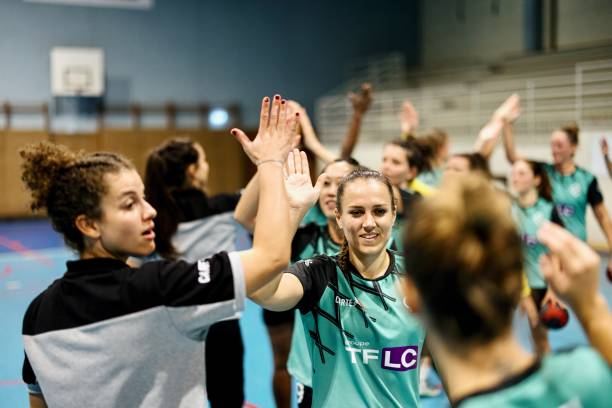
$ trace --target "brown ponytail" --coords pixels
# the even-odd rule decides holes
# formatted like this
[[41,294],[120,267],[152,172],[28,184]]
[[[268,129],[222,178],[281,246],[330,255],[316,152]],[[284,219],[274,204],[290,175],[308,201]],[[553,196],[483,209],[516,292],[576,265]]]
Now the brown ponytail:
[[145,175],[145,193],[149,202],[158,211],[155,223],[155,242],[157,252],[166,259],[176,259],[178,254],[171,241],[172,237],[176,232],[178,227],[178,207],[172,195],[173,191],[183,189],[187,181],[187,166],[198,162],[199,154],[191,140],[187,138],[174,138],[166,142],[149,154],[146,164]]
[[341,270],[346,275],[345,271],[348,273],[350,260],[349,259],[349,247],[346,238],[344,238],[337,257],[338,261],[338,264]]
[[552,192],[552,186],[548,177],[548,175],[544,167],[541,163],[535,161],[529,160],[525,160],[531,169],[535,177],[540,177],[540,183],[537,189],[539,197],[540,197],[548,201],[553,201]]

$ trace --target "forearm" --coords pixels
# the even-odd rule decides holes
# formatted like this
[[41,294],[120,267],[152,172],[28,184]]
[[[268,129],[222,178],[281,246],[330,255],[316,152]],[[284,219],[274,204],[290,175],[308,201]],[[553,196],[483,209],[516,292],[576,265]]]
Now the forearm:
[[[249,298],[263,307],[273,309],[277,306],[278,298],[277,294],[284,273],[281,273],[259,289],[249,295]],[[305,209],[289,209],[289,227],[291,232],[291,236],[293,237],[302,219],[308,210],[307,208]]]
[[574,307],[574,310],[593,348],[595,348],[609,364],[612,364],[612,317],[605,299],[601,294],[597,294],[591,302],[585,305]]
[[599,203],[595,208],[593,208],[595,216],[607,240],[608,246],[610,253],[612,253],[612,222],[605,206],[603,203]]
[[47,408],[47,405],[42,394],[31,394],[30,392],[29,397],[29,404],[30,408]]
[[[258,170],[260,195],[254,234],[254,239],[252,251],[260,255],[257,259],[264,259],[270,263],[269,268],[259,268],[263,271],[250,278],[247,284],[257,289],[267,282],[284,267],[288,264],[290,256],[290,244],[294,231],[289,221],[289,207],[285,191],[282,172],[282,164],[275,162],[260,164]],[[252,288],[247,287],[247,293],[251,292]]]
[[259,180],[258,173],[256,173],[249,182],[245,188],[237,205],[234,212],[234,218],[244,227],[249,231],[252,232],[254,228],[259,200]]
[[504,126],[503,121],[498,119],[492,119],[480,131],[474,147],[474,150],[482,156],[486,158],[489,158],[495,147],[497,143],[500,134]]
[[503,131],[504,147],[507,159],[510,163],[514,163],[516,161],[520,159],[520,158],[516,150],[514,139],[512,124],[505,123],[503,127]]
[[361,112],[355,111],[351,119],[347,133],[341,145],[340,158],[346,159],[351,156],[359,137],[363,114]]

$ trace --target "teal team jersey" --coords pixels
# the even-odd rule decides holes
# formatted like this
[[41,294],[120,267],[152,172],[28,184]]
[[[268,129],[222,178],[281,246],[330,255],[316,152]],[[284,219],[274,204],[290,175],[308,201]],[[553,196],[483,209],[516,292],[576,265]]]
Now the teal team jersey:
[[574,350],[549,355],[523,373],[500,384],[488,390],[484,390],[461,399],[455,402],[454,406],[462,408],[522,407],[599,408],[608,408],[612,406],[612,369],[601,357],[597,352],[588,348],[579,348]]
[[[300,252],[297,257],[293,256],[292,262],[309,259],[315,255],[335,255],[340,251],[340,246],[332,241],[326,226],[318,226],[313,223],[298,230],[292,244],[292,252]],[[295,380],[306,386],[312,387],[312,365],[302,320],[302,314],[296,309],[290,352],[287,365],[289,373],[293,376]],[[395,249],[394,238],[389,239],[388,249]]]
[[576,169],[571,175],[562,175],[556,170],[552,164],[545,163],[544,167],[551,182],[553,189],[553,200],[563,223],[566,229],[581,240],[586,241],[586,212],[587,204],[594,206],[604,201],[598,186],[597,180],[593,174],[580,167],[576,167]]
[[303,284],[304,295],[298,306],[302,315],[312,366],[313,407],[410,407],[419,405],[418,380],[420,356],[425,336],[424,330],[413,314],[408,311],[402,296],[398,291],[399,275],[403,270],[403,258],[389,250],[390,264],[385,274],[376,280],[364,279],[352,266],[346,277],[337,264],[337,257],[322,255],[295,264],[289,269]]
[[543,277],[539,267],[539,259],[541,255],[547,252],[546,248],[537,238],[537,232],[542,224],[547,221],[551,221],[561,225],[562,223],[555,208],[554,204],[540,197],[533,206],[525,208],[521,207],[515,200],[512,205],[512,214],[519,230],[521,236],[525,271],[530,288],[546,288],[547,284]]

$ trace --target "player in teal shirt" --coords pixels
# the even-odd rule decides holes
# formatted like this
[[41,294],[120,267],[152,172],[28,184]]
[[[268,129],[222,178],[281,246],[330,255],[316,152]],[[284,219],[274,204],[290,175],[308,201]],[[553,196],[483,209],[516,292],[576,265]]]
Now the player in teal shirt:
[[553,198],[560,216],[569,231],[585,242],[587,237],[586,230],[586,215],[587,205],[595,207],[603,203],[603,197],[598,185],[597,180],[593,174],[576,165],[573,172],[569,174],[563,174],[558,171],[553,164],[545,163],[544,167],[553,186]]
[[542,275],[539,264],[539,259],[541,255],[547,252],[545,247],[537,238],[537,231],[546,222],[552,222],[563,225],[552,201],[552,189],[544,166],[538,162],[520,159],[513,163],[511,177],[511,186],[516,196],[512,203],[512,214],[521,236],[524,260],[524,270],[530,290],[529,295],[521,299],[521,308],[528,316],[535,349],[538,355],[543,355],[550,352],[547,330],[540,320],[539,315],[542,306],[549,301],[559,303],[553,292],[547,290],[547,284]]
[[285,310],[297,306],[302,314],[312,363],[313,406],[388,407],[418,406],[419,402],[418,389],[419,358],[425,335],[422,326],[406,308],[404,297],[398,290],[402,270],[400,257],[386,249],[396,215],[392,188],[387,179],[375,171],[361,169],[353,172],[343,180],[338,189],[336,219],[346,238],[338,257],[322,255],[296,263],[288,272],[256,294],[254,300],[264,307],[275,310]]
[[598,291],[598,271],[600,259],[588,246],[555,224],[546,222],[539,230],[536,238],[551,250],[541,261],[542,271],[552,289],[566,302],[573,307],[594,349],[577,349],[570,352],[549,354],[541,360],[523,349],[512,330],[513,315],[522,292],[522,242],[512,219],[507,216],[510,204],[506,195],[495,189],[488,180],[474,176],[466,176],[448,184],[417,207],[405,231],[405,268],[407,275],[403,282],[407,303],[425,324],[428,335],[428,344],[434,354],[452,406],[469,407],[609,407],[612,400],[612,317],[604,297]]
[[[595,217],[600,225],[608,243],[609,248],[612,248],[612,222],[603,201],[603,197],[598,186],[595,176],[575,163],[574,158],[578,145],[578,129],[575,124],[571,124],[554,131],[551,136],[550,146],[554,163],[544,165],[552,185],[553,191],[553,200],[563,223],[570,232],[582,240],[586,242],[586,211],[587,205],[591,205]],[[520,158],[515,149],[511,126],[506,124],[504,130],[504,141],[507,158],[512,163]],[[608,264],[608,277],[612,280],[612,256]]]
[[[344,237],[342,231],[338,229],[334,211],[336,207],[336,198],[337,188],[341,178],[347,175],[358,167],[359,163],[353,159],[339,159],[322,169],[327,178],[322,187],[318,203],[314,208],[326,218],[326,223],[321,226],[318,222],[313,221],[298,229],[292,243],[292,262],[308,259],[315,255],[335,255],[339,252],[342,241]],[[312,366],[302,320],[302,315],[296,309],[294,327],[292,337],[291,349],[288,361],[288,371],[297,381],[297,401],[299,407],[307,407],[311,406],[312,388]],[[397,250],[394,233],[387,246],[389,249]],[[397,225],[400,218],[398,214],[392,231],[400,230]],[[411,201],[404,201],[403,207],[408,211]]]
[[[360,165],[355,159],[338,159],[325,167],[323,171],[327,176],[321,190],[318,202],[313,208],[318,216],[298,229],[292,243],[292,259],[293,263],[321,254],[334,255],[338,253],[343,239],[343,233],[337,226],[334,213],[336,206],[336,195],[338,185],[341,179]],[[299,407],[307,407],[311,405],[312,393],[312,367],[300,312],[296,310],[289,357],[288,362],[288,370],[297,382],[297,401]],[[313,214],[312,208],[307,214]],[[322,218],[325,222],[321,223]]]

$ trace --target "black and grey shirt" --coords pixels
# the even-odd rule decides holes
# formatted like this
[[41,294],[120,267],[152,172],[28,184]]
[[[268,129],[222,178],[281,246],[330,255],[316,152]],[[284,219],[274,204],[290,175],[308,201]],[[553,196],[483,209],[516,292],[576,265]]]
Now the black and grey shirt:
[[173,192],[173,197],[177,205],[179,224],[176,232],[172,239],[172,243],[180,255],[181,259],[193,262],[200,258],[210,256],[220,251],[232,251],[236,249],[237,222],[234,218],[234,211],[240,198],[241,194],[220,194],[210,197],[198,189],[184,189]]
[[25,355],[23,378],[32,393],[42,393],[49,407],[199,407],[205,404],[203,340],[210,325],[220,320],[232,317],[244,309],[245,285],[242,265],[238,254],[221,252],[206,260],[200,260],[195,263],[161,261],[146,263],[136,270],[117,260],[100,258],[67,262],[67,274],[57,280],[31,303],[24,317],[23,328]]

